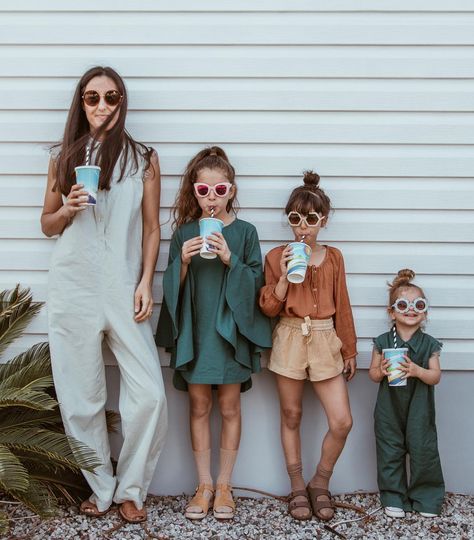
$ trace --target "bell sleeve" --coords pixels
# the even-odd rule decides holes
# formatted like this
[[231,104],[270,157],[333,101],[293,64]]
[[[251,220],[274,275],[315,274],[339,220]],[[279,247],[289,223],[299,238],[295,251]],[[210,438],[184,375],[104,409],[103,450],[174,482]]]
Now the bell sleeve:
[[171,367],[176,368],[189,362],[194,356],[192,329],[193,325],[192,318],[193,309],[192,304],[193,277],[189,267],[182,288],[180,284],[181,260],[181,251],[183,240],[181,232],[179,228],[173,235],[170,246],[168,265],[163,277],[163,300],[155,340],[157,345],[164,347],[171,353]]
[[237,361],[248,364],[244,354],[238,354],[246,348],[239,347],[239,334],[250,342],[251,354],[272,346],[270,321],[259,311],[257,299],[258,292],[263,283],[262,263],[260,246],[257,232],[254,226],[247,228],[242,259],[234,253],[231,254],[230,264],[225,276],[222,291],[220,298],[217,323],[217,329],[221,336],[232,344],[237,354]]

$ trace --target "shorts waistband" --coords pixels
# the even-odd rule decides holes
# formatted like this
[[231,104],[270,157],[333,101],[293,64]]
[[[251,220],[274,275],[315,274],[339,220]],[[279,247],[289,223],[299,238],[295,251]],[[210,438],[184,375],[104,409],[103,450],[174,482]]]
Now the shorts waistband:
[[302,325],[310,325],[311,329],[318,330],[330,330],[334,328],[333,319],[320,319],[322,320],[315,319],[311,319],[308,317],[303,318],[293,317],[281,317],[279,322],[288,326],[300,329],[302,328]]

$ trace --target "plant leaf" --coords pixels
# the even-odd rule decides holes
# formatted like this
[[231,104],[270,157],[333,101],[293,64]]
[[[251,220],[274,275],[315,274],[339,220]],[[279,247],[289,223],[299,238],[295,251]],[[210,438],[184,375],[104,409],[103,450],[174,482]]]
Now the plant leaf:
[[24,492],[17,492],[13,491],[9,494],[43,518],[52,517],[57,511],[57,501],[55,496],[53,495],[45,484],[39,480],[32,478],[31,477],[28,490]]
[[3,291],[0,294],[0,355],[4,352],[9,345],[17,338],[21,335],[25,328],[41,309],[42,303],[32,301],[32,296],[29,288],[21,289],[18,284],[15,289]]
[[0,487],[4,492],[16,491],[23,492],[27,491],[29,485],[28,472],[19,459],[5,446],[0,444]]
[[23,429],[17,428],[15,429],[8,429],[0,432],[0,444],[3,444],[13,451],[17,450],[21,451],[25,451],[39,455],[51,460],[59,467],[75,470],[84,469],[91,472],[100,464],[94,451],[84,444],[71,437],[67,437],[66,435],[43,429],[34,430],[30,428]]
[[45,392],[32,390],[26,390],[22,388],[8,388],[2,390],[0,393],[0,408],[11,407],[24,407],[40,411],[53,409],[59,404]]
[[18,355],[5,364],[0,364],[0,388],[5,387],[24,387],[39,379],[52,376],[49,348],[49,344],[46,341],[33,346],[28,350]]

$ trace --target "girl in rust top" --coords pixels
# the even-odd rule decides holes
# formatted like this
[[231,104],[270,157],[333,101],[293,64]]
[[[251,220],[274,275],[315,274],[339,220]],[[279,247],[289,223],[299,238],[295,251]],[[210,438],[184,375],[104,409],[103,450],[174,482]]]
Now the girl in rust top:
[[[292,256],[291,245],[274,248],[267,254],[265,264],[265,285],[260,292],[260,307],[268,317],[280,317],[273,335],[273,347],[268,368],[276,374],[280,403],[282,444],[291,485],[289,512],[297,520],[311,519],[312,513],[321,520],[330,520],[334,514],[334,507],[328,487],[333,468],[343,448],[352,424],[348,393],[344,377],[349,381],[354,376],[356,368],[356,338],[351,308],[346,283],[342,253],[335,248],[317,243],[318,233],[326,224],[331,208],[330,199],[319,186],[319,175],[308,170],[304,176],[304,185],[293,190],[285,209],[296,242],[302,241],[311,247],[312,252],[303,282],[299,284],[289,282],[287,278],[287,265]],[[302,473],[300,429],[303,389],[306,378],[310,380],[327,416],[329,428],[323,442],[320,461],[313,476],[306,487]]]

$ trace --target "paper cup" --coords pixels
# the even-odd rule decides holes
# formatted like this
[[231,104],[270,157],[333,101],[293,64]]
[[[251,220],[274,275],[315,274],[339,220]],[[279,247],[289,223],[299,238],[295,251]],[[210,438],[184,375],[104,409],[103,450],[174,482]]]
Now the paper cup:
[[384,359],[388,360],[391,364],[388,370],[389,371],[388,380],[389,386],[407,386],[407,379],[402,377],[405,373],[399,369],[400,362],[405,362],[403,356],[408,353],[408,348],[390,348],[388,349],[383,349],[382,351]]
[[289,244],[291,246],[293,254],[291,259],[287,265],[287,278],[289,282],[298,284],[304,282],[307,267],[310,259],[312,250],[308,245],[302,242],[293,242]]
[[97,166],[92,166],[89,165],[85,166],[81,166],[75,167],[76,177],[76,183],[84,185],[84,189],[88,194],[88,201],[84,204],[91,206],[96,205],[97,199],[98,187],[99,179],[101,168]]
[[206,237],[212,234],[217,232],[221,232],[224,225],[223,221],[219,219],[215,218],[203,218],[199,220],[199,225],[200,235],[204,239],[202,247],[200,251],[200,257],[207,259],[213,259],[217,256],[215,252],[213,252],[209,245],[206,241]]

